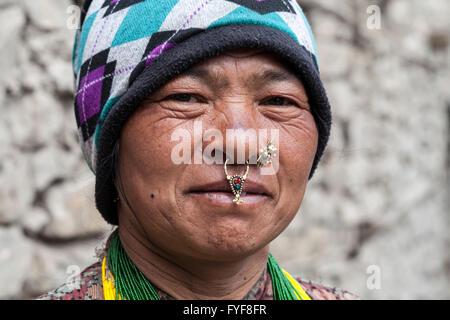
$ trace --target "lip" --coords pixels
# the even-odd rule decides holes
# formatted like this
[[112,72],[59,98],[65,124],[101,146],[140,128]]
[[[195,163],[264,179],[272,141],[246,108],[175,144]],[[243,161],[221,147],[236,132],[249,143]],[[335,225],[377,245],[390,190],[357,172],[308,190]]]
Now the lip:
[[[195,185],[188,189],[188,193],[230,193],[234,197],[232,193],[231,188],[228,181],[224,179],[220,181],[216,181]],[[248,179],[244,183],[244,187],[243,194],[244,192],[248,195],[260,195],[269,197],[273,197],[272,196],[268,189],[264,185]]]
[[[233,204],[234,195],[231,190],[228,180],[217,181],[209,182],[192,186],[186,193],[199,199],[202,199],[210,204],[225,205]],[[240,199],[244,201],[240,206],[256,205],[265,200],[272,198],[272,195],[264,185],[247,179],[244,184],[244,189]]]

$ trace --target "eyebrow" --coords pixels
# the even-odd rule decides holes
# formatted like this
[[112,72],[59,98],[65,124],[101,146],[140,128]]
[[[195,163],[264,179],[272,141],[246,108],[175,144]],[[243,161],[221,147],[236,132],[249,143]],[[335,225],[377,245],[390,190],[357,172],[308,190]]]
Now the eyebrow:
[[263,75],[266,78],[273,81],[286,81],[290,80],[297,79],[296,76],[291,73],[289,73],[281,71],[270,70],[266,70]]
[[[272,69],[268,69],[261,72],[257,72],[252,74],[245,82],[248,87],[255,87],[260,88],[270,83],[277,82],[283,82],[296,80],[299,81],[297,77],[291,73],[286,72]],[[220,75],[222,74],[215,72],[211,72],[205,68],[201,67],[194,68],[190,69],[183,73],[183,77],[184,76],[190,77],[200,81],[206,85],[215,88],[216,90],[225,89],[229,87],[229,81]]]
[[256,84],[259,84],[259,87],[266,85],[273,82],[282,82],[298,80],[297,77],[290,73],[282,71],[274,70],[266,70],[261,73],[254,74],[250,77],[250,81],[251,81]]
[[188,70],[181,75],[196,79],[208,86],[212,87],[216,90],[224,89],[229,87],[229,82],[217,72],[211,72],[207,69],[202,67],[195,67]]

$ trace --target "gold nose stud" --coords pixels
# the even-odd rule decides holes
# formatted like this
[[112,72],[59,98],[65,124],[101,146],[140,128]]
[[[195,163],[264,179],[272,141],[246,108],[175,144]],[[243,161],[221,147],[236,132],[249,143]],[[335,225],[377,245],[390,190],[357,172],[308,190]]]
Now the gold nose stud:
[[277,149],[272,143],[270,140],[265,148],[260,149],[260,154],[257,160],[258,167],[259,166],[263,166],[272,163],[272,159],[277,155],[276,153]]

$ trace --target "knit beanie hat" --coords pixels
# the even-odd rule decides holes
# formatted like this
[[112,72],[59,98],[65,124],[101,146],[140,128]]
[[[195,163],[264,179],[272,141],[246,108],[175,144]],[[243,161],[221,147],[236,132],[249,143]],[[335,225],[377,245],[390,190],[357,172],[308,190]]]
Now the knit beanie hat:
[[76,35],[73,56],[73,65],[75,80],[75,111],[79,137],[85,159],[96,176],[95,196],[97,208],[109,224],[118,224],[117,210],[114,201],[118,196],[113,179],[113,149],[120,136],[122,126],[143,100],[174,77],[207,58],[219,55],[226,51],[239,48],[258,48],[274,53],[287,63],[293,73],[297,75],[304,85],[319,134],[318,147],[310,176],[311,177],[320,159],[329,137],[331,124],[330,106],[320,78],[317,52],[311,29],[300,7],[295,0],[86,0],[82,10],[80,27]]

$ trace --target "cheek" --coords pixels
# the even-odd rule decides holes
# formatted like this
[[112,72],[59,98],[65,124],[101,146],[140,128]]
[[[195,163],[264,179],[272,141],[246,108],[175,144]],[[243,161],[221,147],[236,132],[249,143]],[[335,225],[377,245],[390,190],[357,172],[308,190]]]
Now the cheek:
[[[180,140],[176,140],[172,141],[172,134],[181,130],[191,136],[192,127],[189,122],[178,119],[170,119],[165,111],[155,106],[151,108],[146,108],[136,112],[123,128],[121,138],[121,142],[125,142],[124,153],[130,161],[130,164],[136,166],[144,175],[155,174],[162,174],[157,169],[165,170],[169,168],[175,170],[179,167],[171,158],[172,151],[176,145],[180,144]],[[164,175],[170,173],[162,171]],[[175,139],[180,139],[178,134]]]
[[[161,121],[161,117],[157,111],[153,113],[144,111],[135,114],[127,123],[124,127],[121,134],[120,163],[122,181],[126,182],[127,195],[131,193],[130,197],[134,197],[134,202],[143,209],[149,205],[165,203],[170,202],[173,195],[170,191],[174,189],[178,178],[183,169],[184,165],[178,165],[173,162],[171,158],[172,148],[179,142],[175,141],[171,142],[171,134],[176,128],[177,122],[167,120]],[[153,193],[154,198],[150,198]]]
[[[179,214],[179,208],[176,197],[177,184],[186,166],[185,164],[177,165],[171,159],[172,148],[180,142],[171,141],[172,132],[178,128],[183,126],[183,122],[176,119],[167,119],[164,114],[156,110],[139,112],[139,109],[128,121],[122,130],[120,144],[120,177],[123,187],[123,191],[132,210],[125,204],[119,215],[120,224],[133,226],[133,230],[142,230],[147,234],[151,234],[154,239],[167,239],[169,234],[174,234],[174,229],[178,225],[177,218]],[[187,126],[185,130],[190,131]]]
[[293,169],[296,167],[302,171],[303,175],[309,176],[309,172],[312,166],[317,149],[318,141],[318,133],[314,119],[311,113],[305,111],[301,113],[299,117],[291,120],[280,125],[280,159],[287,169]]
[[305,111],[301,116],[293,120],[280,125],[280,148],[279,155],[281,164],[279,177],[280,181],[280,186],[284,193],[293,199],[297,199],[296,204],[300,205],[308,180],[317,149],[318,141],[318,134],[314,119],[310,113]]
[[148,128],[142,128],[139,130],[133,130],[133,132],[125,132],[121,138],[121,146],[120,151],[122,168],[128,174],[144,176],[148,178],[154,175],[158,175],[159,170],[163,169],[171,164],[166,160],[170,158],[170,152],[168,152],[167,147],[162,141],[165,137],[164,135],[154,135],[158,131],[150,127]]

